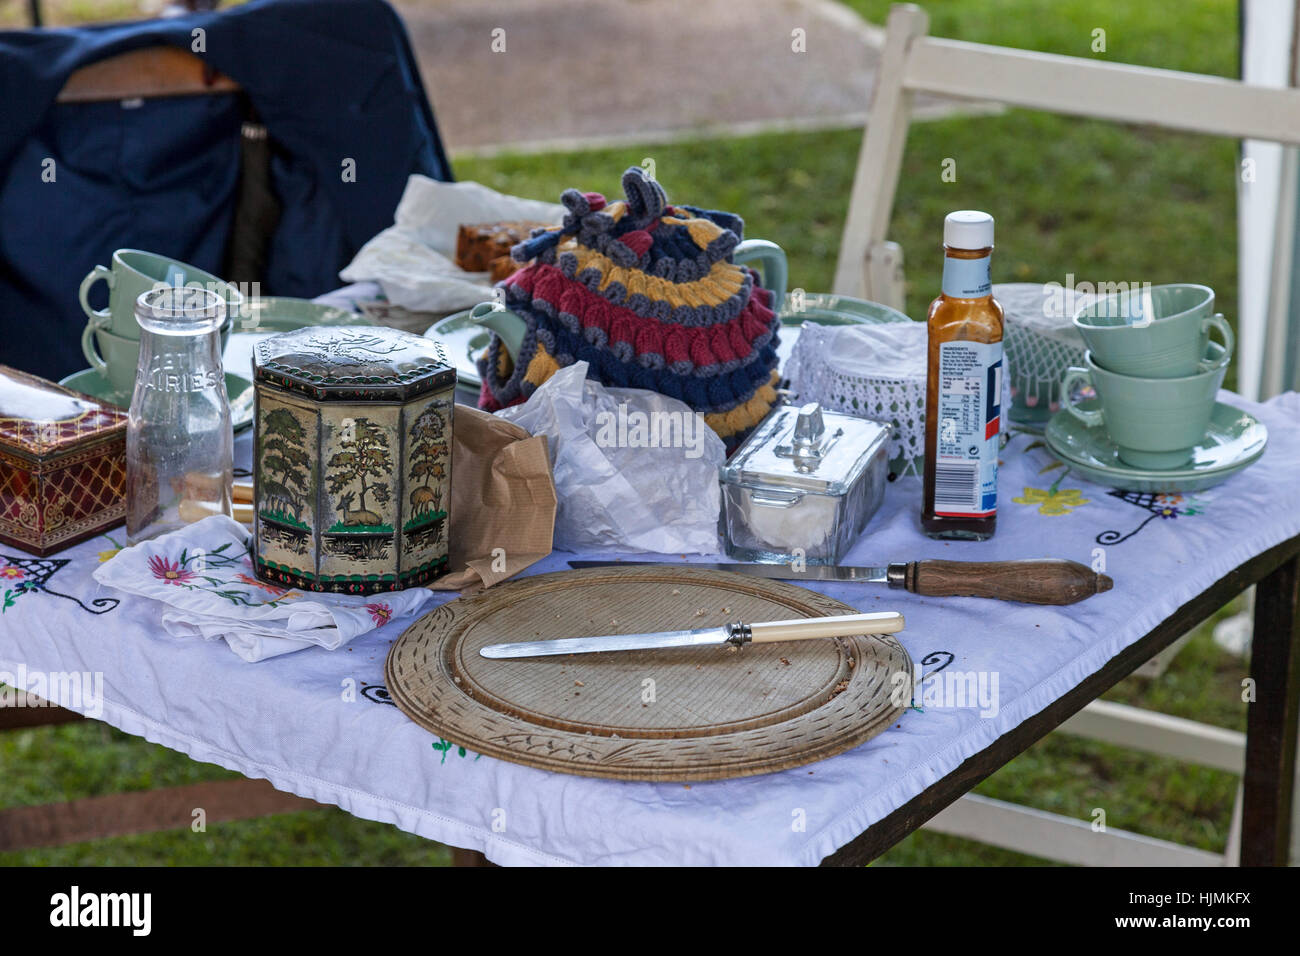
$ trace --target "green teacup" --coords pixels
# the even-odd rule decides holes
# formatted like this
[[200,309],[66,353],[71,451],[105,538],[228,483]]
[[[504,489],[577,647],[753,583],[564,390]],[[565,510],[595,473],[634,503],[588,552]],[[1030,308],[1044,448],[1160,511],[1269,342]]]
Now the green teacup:
[[140,343],[138,338],[124,338],[104,329],[95,329],[94,341],[97,348],[87,348],[83,338],[83,352],[93,368],[104,376],[118,395],[129,395],[133,389],[137,371]]
[[[134,307],[140,295],[160,285],[170,284],[178,272],[185,285],[197,283],[218,292],[226,300],[228,317],[240,316],[244,297],[235,286],[201,269],[164,256],[133,249],[119,249],[113,253],[111,267],[96,265],[82,282],[79,291],[79,300],[90,321],[83,336],[83,352],[89,353],[91,334],[95,329],[104,329],[121,338],[139,339],[139,327],[134,318]],[[90,307],[88,297],[90,289],[101,279],[109,285],[109,304],[107,309],[95,310]]]
[[1170,284],[1121,292],[1089,303],[1076,314],[1073,321],[1098,365],[1111,372],[1146,378],[1180,378],[1195,375],[1200,371],[1212,328],[1218,329],[1223,340],[1224,364],[1230,359],[1235,347],[1235,336],[1222,314],[1212,314],[1215,300],[1213,289],[1193,284]]
[[[1090,426],[1104,424],[1123,461],[1133,467],[1156,470],[1176,468],[1190,461],[1195,447],[1205,436],[1218,392],[1227,370],[1227,349],[1216,343],[1209,343],[1205,356],[1206,368],[1194,375],[1176,378],[1146,378],[1117,374],[1099,366],[1092,352],[1085,353],[1085,368],[1071,367],[1061,379],[1061,402],[1064,409]],[[1074,404],[1073,390],[1079,385],[1091,383],[1101,403],[1100,411],[1083,409]]]

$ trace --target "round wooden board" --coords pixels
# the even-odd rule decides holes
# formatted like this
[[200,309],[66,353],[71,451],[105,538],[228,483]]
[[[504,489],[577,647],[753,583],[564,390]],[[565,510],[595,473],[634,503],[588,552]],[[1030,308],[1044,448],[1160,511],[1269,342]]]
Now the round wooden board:
[[503,759],[558,772],[629,780],[691,781],[755,775],[806,764],[846,751],[880,733],[905,710],[912,683],[912,659],[892,635],[758,645],[668,649],[507,660],[481,658],[479,648],[492,643],[692,628],[857,612],[846,604],[794,585],[725,572],[655,567],[562,571],[525,578],[444,604],[409,627],[395,642],[386,661],[386,683],[392,699],[414,722],[454,744]]

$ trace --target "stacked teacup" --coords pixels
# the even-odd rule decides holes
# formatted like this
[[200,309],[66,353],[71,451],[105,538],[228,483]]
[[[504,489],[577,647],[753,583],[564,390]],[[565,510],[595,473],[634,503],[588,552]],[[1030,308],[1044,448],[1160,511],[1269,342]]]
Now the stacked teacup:
[[[1235,336],[1222,314],[1214,313],[1215,293],[1204,285],[1172,284],[1135,288],[1095,300],[1081,308],[1073,320],[1087,347],[1083,367],[1068,368],[1061,381],[1061,402],[1067,410],[1088,425],[1104,425],[1123,463],[1142,470],[1169,470],[1187,464],[1207,432],[1216,397],[1235,347]],[[1074,392],[1085,383],[1093,386],[1100,408],[1085,409],[1078,406]],[[1218,330],[1222,343],[1211,341],[1211,330]]]
[[[139,295],[165,285],[197,285],[216,292],[226,300],[228,318],[221,330],[223,347],[228,338],[233,317],[238,316],[243,304],[243,296],[236,287],[196,267],[160,255],[132,249],[119,249],[113,253],[111,267],[96,265],[82,282],[79,292],[80,304],[89,318],[82,336],[83,353],[93,369],[101,373],[109,383],[115,396],[129,397],[134,386],[139,352],[139,326],[134,317],[134,309]],[[91,309],[88,296],[95,283],[102,280],[109,288],[108,308],[100,310]]]

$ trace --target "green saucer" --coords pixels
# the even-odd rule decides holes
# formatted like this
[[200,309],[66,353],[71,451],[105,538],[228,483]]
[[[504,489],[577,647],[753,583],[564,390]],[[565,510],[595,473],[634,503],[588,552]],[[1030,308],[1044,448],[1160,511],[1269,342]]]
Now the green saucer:
[[349,325],[366,326],[374,325],[373,320],[364,315],[340,308],[317,303],[307,299],[288,297],[262,297],[248,300],[249,316],[237,315],[233,317],[234,331],[240,333],[279,332],[290,331],[309,326],[345,326]]
[[1249,414],[1226,404],[1216,402],[1205,438],[1194,449],[1192,460],[1184,466],[1162,471],[1134,468],[1121,461],[1104,425],[1088,426],[1067,411],[1058,412],[1048,423],[1044,435],[1049,450],[1082,477],[1099,484],[1127,491],[1159,493],[1200,491],[1221,483],[1255,462],[1264,452],[1268,437],[1265,426]]
[[[88,369],[62,378],[58,384],[102,400],[122,408],[128,408],[131,396],[118,393],[98,370]],[[234,373],[226,372],[225,379],[227,394],[230,402],[233,428],[236,433],[252,426],[254,389],[251,381]]]

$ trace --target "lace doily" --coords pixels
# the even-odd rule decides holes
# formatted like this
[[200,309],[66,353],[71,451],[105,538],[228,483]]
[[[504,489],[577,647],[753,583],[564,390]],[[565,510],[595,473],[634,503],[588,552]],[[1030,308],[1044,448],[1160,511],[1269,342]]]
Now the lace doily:
[[802,326],[791,358],[786,367],[786,375],[801,402],[818,401],[823,408],[893,425],[894,429],[889,448],[891,472],[897,475],[921,474],[923,468],[926,377],[925,356],[925,326],[919,323],[915,334],[921,347],[910,355],[905,366],[896,361],[886,374],[880,364],[855,362],[836,341],[843,334],[858,338],[882,327],[865,325],[837,327],[807,323]]
[[[784,373],[800,402],[817,401],[826,409],[894,425],[889,450],[891,472],[897,476],[924,474],[927,331],[924,323],[910,322],[881,325],[828,326],[804,323]],[[1009,408],[1010,392],[1008,376],[1003,376],[1003,408]],[[1005,413],[1001,419],[1002,432],[1006,431],[1008,419]]]
[[1072,289],[1035,283],[1010,283],[993,285],[993,294],[1005,311],[1004,352],[1015,402],[1031,409],[1043,404],[1055,412],[1059,403],[1059,384],[1065,370],[1072,366],[1083,366],[1085,346],[1072,321],[1073,315],[1094,297],[1078,294]]

